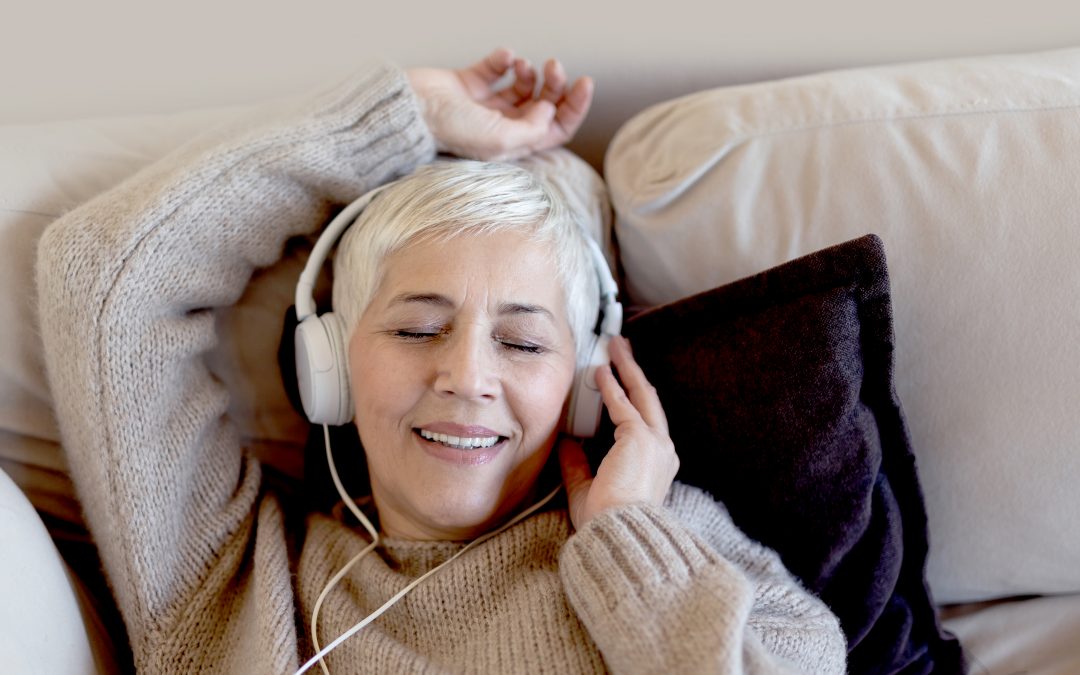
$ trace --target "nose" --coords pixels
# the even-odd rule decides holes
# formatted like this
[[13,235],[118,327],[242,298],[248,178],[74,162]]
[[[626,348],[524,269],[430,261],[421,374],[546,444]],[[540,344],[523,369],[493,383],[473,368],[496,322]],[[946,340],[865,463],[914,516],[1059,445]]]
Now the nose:
[[440,394],[456,396],[471,401],[492,401],[497,398],[499,390],[499,380],[497,372],[497,365],[490,338],[478,327],[461,327],[447,339],[444,349],[440,350],[435,387]]

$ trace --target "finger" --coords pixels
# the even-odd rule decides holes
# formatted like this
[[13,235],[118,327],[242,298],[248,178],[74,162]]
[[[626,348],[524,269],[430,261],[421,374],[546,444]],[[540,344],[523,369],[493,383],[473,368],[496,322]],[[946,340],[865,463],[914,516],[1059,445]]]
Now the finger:
[[592,78],[585,76],[577,80],[558,104],[556,114],[556,121],[565,137],[563,142],[567,141],[574,136],[587,115],[590,108],[595,87]]
[[534,91],[537,77],[535,69],[527,60],[519,58],[514,61],[515,80],[513,85],[502,90],[499,95],[503,100],[512,106],[518,105],[532,98]]
[[556,104],[562,99],[567,80],[565,71],[561,63],[555,59],[550,59],[545,63],[544,70],[544,83],[538,98]]
[[583,77],[578,80],[565,98],[554,108],[549,101],[538,99],[527,103],[520,107],[505,111],[508,119],[504,121],[509,131],[507,146],[518,148],[515,152],[502,154],[498,159],[512,159],[525,154],[558,146],[569,141],[578,130],[589,109],[593,95],[594,84],[591,78]]
[[514,55],[510,49],[499,47],[481,60],[465,69],[464,72],[477,77],[489,87],[494,85],[514,63]]
[[563,481],[566,491],[568,508],[572,522],[577,529],[584,524],[583,515],[586,499],[593,481],[592,473],[580,442],[573,438],[563,437],[560,441],[557,449]]
[[509,118],[501,120],[497,134],[502,140],[502,146],[505,151],[489,159],[500,160],[513,159],[550,146],[544,145],[554,121],[555,107],[547,101],[531,101],[517,110],[521,116],[515,119]]
[[596,371],[595,380],[600,390],[604,404],[607,408],[610,419],[617,427],[623,424],[635,422],[644,422],[644,418],[630,400],[625,390],[619,384],[609,366],[600,366]]
[[564,435],[559,441],[557,451],[564,484],[569,494],[589,485],[594,477],[580,441]]
[[640,414],[642,419],[651,427],[668,433],[667,419],[657,392],[633,357],[629,342],[625,337],[619,336],[611,340],[609,351],[612,362],[616,367],[626,393],[630,401]]

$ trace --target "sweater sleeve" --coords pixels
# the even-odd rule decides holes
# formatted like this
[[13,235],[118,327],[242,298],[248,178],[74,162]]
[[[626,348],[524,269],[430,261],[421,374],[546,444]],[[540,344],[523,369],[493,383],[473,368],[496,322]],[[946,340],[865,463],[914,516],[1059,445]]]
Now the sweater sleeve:
[[183,641],[214,636],[227,651],[231,622],[257,626],[246,631],[281,658],[264,657],[269,670],[285,670],[297,655],[293,602],[280,513],[261,499],[259,465],[242,451],[237,431],[226,417],[227,392],[205,367],[204,356],[216,344],[214,310],[237,302],[254,270],[277,261],[288,237],[314,232],[340,205],[432,158],[435,148],[403,73],[390,66],[374,66],[330,90],[259,115],[259,121],[208,141],[187,146],[55,222],[39,243],[36,280],[47,371],[65,448],[84,511],[129,630],[137,665],[152,672],[197,670],[193,662],[162,663],[166,641],[183,651]]
[[571,537],[560,556],[560,573],[572,606],[598,646],[610,670],[615,673],[693,672],[698,673],[771,673],[802,672],[818,674],[845,673],[846,641],[835,617],[822,602],[807,592],[790,576],[774,552],[747,538],[731,521],[724,508],[701,491],[676,483],[664,507],[629,506],[602,513]]

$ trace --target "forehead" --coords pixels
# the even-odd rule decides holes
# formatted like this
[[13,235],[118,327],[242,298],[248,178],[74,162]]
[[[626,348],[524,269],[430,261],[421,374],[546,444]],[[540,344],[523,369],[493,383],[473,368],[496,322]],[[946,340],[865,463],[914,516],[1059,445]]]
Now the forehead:
[[447,296],[456,304],[472,301],[539,304],[558,316],[566,317],[565,299],[549,243],[533,240],[525,233],[510,230],[494,232],[466,232],[444,240],[424,239],[413,242],[383,260],[376,301],[385,302],[404,293],[435,293]]

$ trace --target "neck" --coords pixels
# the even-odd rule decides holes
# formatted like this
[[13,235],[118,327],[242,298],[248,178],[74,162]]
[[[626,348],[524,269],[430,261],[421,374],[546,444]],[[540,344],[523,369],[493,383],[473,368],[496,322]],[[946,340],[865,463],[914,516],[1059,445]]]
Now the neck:
[[381,504],[377,494],[373,495],[379,518],[380,535],[384,537],[410,541],[471,541],[499,528],[519,514],[546,498],[561,481],[557,465],[549,461],[545,469],[527,489],[518,495],[508,495],[501,500],[499,508],[488,517],[476,523],[458,525],[426,522],[420,522]]

